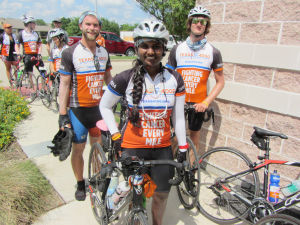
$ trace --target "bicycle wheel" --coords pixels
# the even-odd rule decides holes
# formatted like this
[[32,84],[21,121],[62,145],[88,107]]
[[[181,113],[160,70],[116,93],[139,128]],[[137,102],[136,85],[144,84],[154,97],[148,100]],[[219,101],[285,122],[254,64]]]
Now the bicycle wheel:
[[30,77],[27,73],[23,72],[18,83],[18,89],[20,94],[28,103],[32,103],[35,99],[37,95],[36,93],[37,91],[36,83],[36,78],[34,74]]
[[37,78],[37,89],[38,89],[37,93],[41,100],[45,107],[46,106],[48,108],[50,107],[51,101],[51,93],[50,88],[48,84],[46,79],[41,75],[40,74]]
[[246,155],[236,149],[224,147],[218,147],[210,150],[200,157],[200,175],[201,177],[199,198],[197,206],[202,214],[211,220],[219,224],[232,224],[246,217],[251,205],[240,199],[243,198],[247,201],[251,200],[259,195],[259,179],[257,171],[252,171],[238,175],[233,175],[245,170],[250,169],[251,161]]
[[59,86],[57,79],[53,80],[55,81],[52,81],[52,85],[50,89],[51,91],[51,97],[52,101],[54,104],[54,108],[57,113],[59,110],[58,96]]
[[99,143],[95,143],[92,147],[89,155],[88,170],[88,176],[90,184],[89,188],[91,193],[90,194],[91,205],[93,212],[94,215],[96,219],[99,224],[104,225],[108,224],[108,219],[106,211],[105,202],[102,200],[103,188],[105,180],[100,180],[99,175],[98,177],[100,171],[103,164],[107,163],[107,159],[103,150],[100,144]]
[[148,225],[148,221],[146,213],[142,211],[137,211],[139,212],[134,211],[130,211],[130,212],[127,218],[126,225]]
[[199,187],[200,177],[200,169],[199,160],[197,154],[196,149],[192,141],[188,136],[186,139],[189,146],[187,153],[188,171],[185,172],[185,175],[183,181],[180,185],[176,186],[176,188],[178,195],[179,199],[182,204],[186,209],[190,209],[194,208],[197,202],[199,194],[200,186]]
[[263,218],[259,220],[256,224],[257,225],[298,225],[300,224],[300,220],[294,217],[288,215],[282,214],[273,214],[275,215],[270,215]]

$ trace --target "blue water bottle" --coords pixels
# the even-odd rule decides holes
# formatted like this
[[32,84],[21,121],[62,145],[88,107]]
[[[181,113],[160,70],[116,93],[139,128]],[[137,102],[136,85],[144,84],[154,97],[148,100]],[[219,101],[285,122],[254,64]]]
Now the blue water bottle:
[[280,186],[279,185],[280,180],[280,176],[277,172],[277,170],[274,170],[273,174],[272,172],[270,178],[269,190],[269,194],[268,198],[269,202],[273,203],[277,203],[279,199]]
[[112,197],[119,183],[119,179],[118,174],[117,172],[113,171],[111,178],[110,183],[108,187],[107,194],[106,192],[107,198],[107,205],[109,209],[114,209],[114,203]]

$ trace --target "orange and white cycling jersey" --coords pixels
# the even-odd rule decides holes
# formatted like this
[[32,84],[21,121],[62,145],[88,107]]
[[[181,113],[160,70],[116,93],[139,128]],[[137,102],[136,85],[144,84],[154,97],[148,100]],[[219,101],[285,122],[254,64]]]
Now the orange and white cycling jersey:
[[37,32],[34,31],[30,32],[25,31],[27,30],[23,30],[19,32],[18,36],[18,40],[20,44],[23,44],[23,48],[24,54],[36,54],[40,53],[38,51],[41,44],[42,44],[41,41],[40,37]]
[[207,96],[207,83],[211,70],[218,71],[223,70],[223,64],[221,55],[220,51],[213,46],[209,43],[206,43],[204,47],[199,49],[195,51],[190,49],[185,41],[172,49],[170,53],[168,61],[166,66],[179,72],[182,76],[184,80],[186,91],[186,102],[190,102],[197,103],[202,102]]
[[104,38],[100,33],[96,39],[96,43],[101,46],[105,47],[105,39]]
[[[174,108],[176,96],[181,96],[185,94],[185,90],[183,80],[179,73],[166,68],[164,68],[164,72],[157,75],[153,81],[147,72],[144,76],[143,95],[138,106],[140,117],[140,119],[137,126],[135,126],[129,121],[124,132],[121,146],[124,148],[159,148],[166,147],[171,145],[170,141],[171,137],[170,117]],[[133,78],[134,70],[130,69],[116,75],[109,85],[108,90],[117,95],[126,97],[129,109],[133,108],[132,92],[134,84],[132,80]]]
[[104,81],[104,75],[106,71],[111,69],[111,65],[109,55],[106,49],[101,46],[97,45],[95,55],[87,48],[80,43],[82,42],[79,42],[74,45],[70,47],[65,49],[62,53],[61,63],[60,67],[59,72],[64,75],[72,75],[72,80],[69,107],[91,107],[99,105],[100,100],[102,96],[102,89]]
[[13,49],[10,49],[11,43],[12,41],[14,44],[18,44],[19,43],[15,34],[12,34],[13,41],[10,40],[9,35],[8,35],[4,32],[0,37],[0,45],[2,45],[1,49],[1,53],[0,54],[4,56],[9,56],[11,50],[14,50],[14,46]]
[[56,48],[52,48],[50,52],[50,56],[48,61],[53,62],[54,66],[54,72],[57,72],[59,70],[61,62],[61,55],[63,50],[69,47],[67,46],[69,45],[64,45],[62,49]]

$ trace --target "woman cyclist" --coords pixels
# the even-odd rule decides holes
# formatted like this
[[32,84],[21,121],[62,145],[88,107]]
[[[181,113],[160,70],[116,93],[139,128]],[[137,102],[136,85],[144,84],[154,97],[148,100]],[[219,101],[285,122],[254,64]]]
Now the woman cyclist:
[[60,66],[61,60],[62,51],[67,48],[68,48],[68,46],[66,42],[65,33],[61,28],[55,28],[51,34],[51,38],[53,42],[55,45],[55,47],[51,49],[50,54],[49,60],[50,62],[50,69],[52,77],[53,80],[58,72]]
[[[133,68],[116,75],[109,85],[100,103],[100,111],[112,135],[112,139],[117,143],[121,143],[122,154],[125,153],[131,156],[136,156],[146,160],[173,159],[170,140],[170,116],[172,120],[178,140],[180,151],[178,155],[178,161],[184,161],[187,147],[185,128],[184,109],[185,91],[183,79],[179,73],[168,69],[162,66],[161,60],[165,54],[169,33],[163,24],[157,21],[151,20],[145,20],[136,27],[133,34],[135,45],[135,49],[138,57],[134,64]],[[153,196],[152,207],[152,216],[154,225],[158,225],[162,224],[162,220],[171,186],[168,182],[174,175],[174,170],[171,166],[165,165],[161,165],[151,168],[150,175],[157,187]],[[112,109],[113,105],[117,102],[124,95],[128,103],[129,111],[129,120],[122,130],[122,142],[120,141],[121,135],[116,125]]]
[[[3,27],[5,32],[0,36],[1,53],[2,59],[4,63],[6,68],[6,72],[9,83],[10,81],[10,86],[12,85],[11,83],[11,67],[13,66],[17,66],[18,64],[18,60],[17,56],[15,52],[15,44],[17,44],[19,43],[15,34],[12,33],[12,25],[8,24],[4,24]],[[12,78],[12,79],[16,79],[16,77]]]

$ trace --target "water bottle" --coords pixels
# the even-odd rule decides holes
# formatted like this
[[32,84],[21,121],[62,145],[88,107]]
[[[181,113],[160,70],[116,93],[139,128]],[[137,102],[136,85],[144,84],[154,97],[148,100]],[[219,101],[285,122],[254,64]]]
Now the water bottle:
[[114,208],[114,204],[112,198],[113,195],[115,191],[118,186],[119,180],[118,173],[114,171],[113,170],[109,186],[106,194],[107,196],[107,205],[109,209],[113,209]]
[[116,189],[116,190],[112,196],[112,200],[113,200],[115,207],[121,200],[121,199],[125,197],[129,191],[130,189],[129,183],[127,181],[124,181],[120,182],[117,188]]
[[300,190],[300,179],[299,179],[292,181],[291,184],[290,184],[287,186],[281,189],[282,193],[287,197],[291,195],[292,195]]
[[18,70],[17,77],[17,81],[19,81],[23,71],[21,69],[19,72]]
[[279,194],[280,188],[279,184],[280,180],[280,176],[277,172],[277,170],[274,170],[273,174],[272,172],[270,177],[269,192],[269,196],[268,198],[269,202],[273,203],[277,203],[279,199]]

